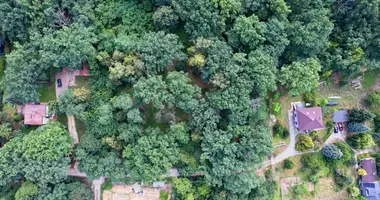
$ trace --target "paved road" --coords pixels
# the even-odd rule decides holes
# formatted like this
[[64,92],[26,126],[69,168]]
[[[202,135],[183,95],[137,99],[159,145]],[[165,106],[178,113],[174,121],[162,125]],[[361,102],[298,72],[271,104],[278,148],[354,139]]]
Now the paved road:
[[101,186],[104,182],[104,177],[100,177],[99,179],[93,181],[92,190],[93,188],[94,196],[94,200],[101,200]]

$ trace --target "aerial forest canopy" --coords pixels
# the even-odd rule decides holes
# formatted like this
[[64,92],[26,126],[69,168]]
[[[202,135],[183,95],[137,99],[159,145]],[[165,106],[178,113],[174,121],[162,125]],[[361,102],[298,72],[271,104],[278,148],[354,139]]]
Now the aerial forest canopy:
[[6,55],[6,65],[1,84],[5,102],[20,105],[30,102],[39,102],[41,84],[52,78],[50,74],[61,71],[64,67],[73,70],[82,68],[83,63],[88,63],[91,73],[89,90],[71,88],[61,94],[57,100],[49,103],[55,112],[74,116],[83,123],[86,131],[81,137],[79,144],[74,146],[67,132],[57,123],[46,124],[43,129],[26,134],[18,133],[0,150],[0,187],[21,180],[29,181],[20,188],[35,191],[29,199],[64,199],[69,196],[53,197],[62,190],[68,195],[81,188],[80,183],[68,180],[65,173],[69,166],[69,155],[80,161],[79,168],[91,180],[104,176],[116,181],[122,181],[127,177],[135,181],[156,181],[169,174],[170,168],[178,168],[181,177],[190,177],[197,174],[207,187],[206,194],[197,194],[187,199],[271,199],[264,187],[270,188],[267,181],[255,172],[272,152],[272,137],[267,122],[269,117],[267,107],[268,95],[280,88],[295,96],[311,91],[318,85],[319,77],[339,70],[346,78],[356,76],[363,68],[372,69],[380,68],[380,19],[379,0],[135,0],[0,0],[0,33],[10,51]]

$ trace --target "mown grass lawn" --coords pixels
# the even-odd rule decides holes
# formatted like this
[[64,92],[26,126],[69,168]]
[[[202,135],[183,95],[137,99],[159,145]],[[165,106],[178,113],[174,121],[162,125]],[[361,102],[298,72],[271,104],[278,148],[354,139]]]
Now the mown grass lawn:
[[39,97],[40,102],[47,102],[56,100],[55,75],[55,73],[52,69],[49,73],[49,75],[50,83],[42,84],[39,90],[40,98]]
[[160,190],[160,200],[167,200],[169,195],[169,193],[163,190]]
[[362,87],[366,90],[370,88],[371,87],[376,84],[376,81],[379,76],[380,70],[374,70],[370,71],[366,71],[363,75],[363,78],[361,82],[362,83]]
[[56,97],[55,84],[47,85],[49,84],[44,84],[39,90],[40,98],[40,102],[47,102],[56,100]]
[[75,86],[72,88],[81,88],[83,87],[87,89],[90,89],[90,77],[88,77],[76,76],[75,79]]
[[61,114],[56,117],[58,117],[57,120],[59,122],[65,126],[67,127],[68,126],[68,122],[67,115],[63,114]]

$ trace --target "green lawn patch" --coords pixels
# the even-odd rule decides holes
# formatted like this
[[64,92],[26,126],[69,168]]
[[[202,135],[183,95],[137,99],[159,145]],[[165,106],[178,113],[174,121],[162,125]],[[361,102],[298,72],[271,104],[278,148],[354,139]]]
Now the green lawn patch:
[[39,90],[40,98],[40,102],[47,102],[56,100],[56,97],[55,84],[47,85],[49,84],[44,84]]
[[90,77],[88,77],[76,76],[75,79],[75,86],[73,87],[69,87],[72,88],[81,88],[83,87],[87,89],[90,89]]
[[102,192],[102,194],[104,190],[111,190],[112,188],[112,181],[109,179],[107,180],[103,183],[101,187]]
[[56,117],[58,117],[57,120],[59,122],[62,124],[67,127],[68,125],[68,120],[66,115],[65,114],[61,114]]
[[163,190],[160,190],[160,200],[167,200],[169,195],[169,193]]
[[367,71],[364,73],[362,82],[361,82],[364,89],[367,89],[371,87],[376,84],[376,79],[378,78],[380,70],[374,70],[370,71]]
[[56,100],[55,75],[55,73],[52,69],[49,73],[49,83],[43,84],[40,88],[39,90],[40,98],[39,97],[40,102],[47,102]]
[[281,94],[281,96],[279,100],[280,104],[282,105],[280,114],[275,118],[284,126],[288,128],[289,128],[288,111],[289,110],[291,109],[291,103],[294,102],[298,102],[302,101],[302,96],[299,96],[293,97],[287,94]]
[[24,129],[23,130],[24,133],[31,133],[29,132],[34,131],[40,126],[30,126],[30,125]]

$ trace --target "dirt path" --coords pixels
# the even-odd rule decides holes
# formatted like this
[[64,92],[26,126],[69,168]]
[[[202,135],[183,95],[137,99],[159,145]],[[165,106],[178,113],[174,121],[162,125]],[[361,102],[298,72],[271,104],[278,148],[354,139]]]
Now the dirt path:
[[78,144],[79,142],[78,134],[77,133],[75,124],[75,120],[74,116],[67,116],[68,120],[68,129],[70,134],[74,140],[74,144]]

